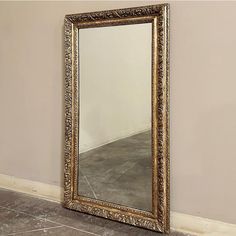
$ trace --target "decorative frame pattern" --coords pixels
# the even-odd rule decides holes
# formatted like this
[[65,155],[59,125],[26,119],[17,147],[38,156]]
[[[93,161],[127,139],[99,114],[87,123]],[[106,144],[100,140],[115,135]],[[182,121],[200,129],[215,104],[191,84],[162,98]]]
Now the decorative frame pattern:
[[[168,233],[170,228],[169,205],[169,4],[160,4],[150,6],[86,13],[67,15],[65,17],[65,33],[64,37],[65,55],[65,142],[64,153],[65,157],[64,174],[64,206],[67,208],[114,220],[125,223],[157,231]],[[99,200],[93,199],[78,195],[78,167],[79,158],[78,154],[79,108],[79,83],[78,38],[79,28],[100,27],[128,24],[148,23],[152,23],[152,158],[153,162],[152,171],[152,212],[147,212]]]

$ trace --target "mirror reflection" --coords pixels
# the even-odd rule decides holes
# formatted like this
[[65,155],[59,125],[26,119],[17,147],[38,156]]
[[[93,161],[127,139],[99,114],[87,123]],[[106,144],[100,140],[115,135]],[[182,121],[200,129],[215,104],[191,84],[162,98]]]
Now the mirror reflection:
[[151,143],[151,74],[152,28],[151,23],[107,27],[79,29],[79,71],[80,75],[79,96],[80,101],[79,126],[79,176],[78,187],[79,195],[114,203],[151,212],[152,208],[152,166]]

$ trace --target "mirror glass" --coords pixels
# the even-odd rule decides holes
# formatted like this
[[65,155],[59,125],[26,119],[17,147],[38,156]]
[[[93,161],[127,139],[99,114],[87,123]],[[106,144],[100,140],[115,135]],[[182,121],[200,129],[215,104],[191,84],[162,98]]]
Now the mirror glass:
[[152,212],[152,163],[151,140],[151,80],[152,58],[152,27],[151,23],[104,27],[79,29],[79,109],[79,176],[78,187],[79,195],[146,211]]

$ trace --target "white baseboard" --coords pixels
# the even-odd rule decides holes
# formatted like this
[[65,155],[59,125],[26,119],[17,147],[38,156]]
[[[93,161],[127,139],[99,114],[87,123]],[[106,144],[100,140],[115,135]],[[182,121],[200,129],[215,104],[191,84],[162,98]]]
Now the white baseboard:
[[176,212],[171,212],[171,218],[170,216],[171,225],[171,229],[177,231],[190,234],[202,236],[236,236],[236,225],[210,219],[180,213]]
[[11,190],[28,194],[41,198],[52,201],[57,202],[62,202],[63,198],[63,188],[59,187],[59,186],[47,184],[39,182],[15,177],[2,174],[0,174],[0,187],[3,188]]
[[[171,229],[175,231],[186,233],[191,235],[208,236],[236,236],[236,225],[205,218],[180,213],[172,211],[170,219],[171,221]],[[56,202],[62,202],[63,196],[63,188],[59,187],[60,186],[51,185],[39,182],[28,180],[6,175],[0,174],[0,187],[3,188],[12,190],[32,195],[41,198]]]

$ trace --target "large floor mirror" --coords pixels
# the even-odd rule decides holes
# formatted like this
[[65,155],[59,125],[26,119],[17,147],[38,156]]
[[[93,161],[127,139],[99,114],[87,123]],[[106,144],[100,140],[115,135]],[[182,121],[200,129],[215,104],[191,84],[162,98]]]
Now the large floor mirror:
[[169,232],[169,114],[168,109],[169,87],[169,64],[168,49],[169,35],[168,31],[169,9],[168,4],[157,5],[125,9],[67,15],[65,19],[65,184],[64,205],[68,208],[149,229],[162,232]]

